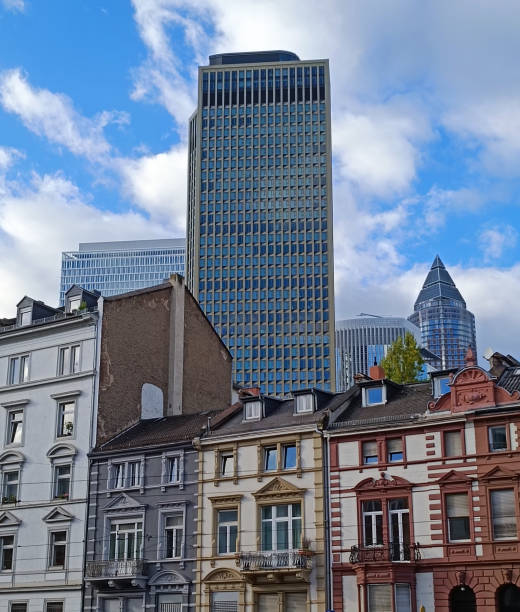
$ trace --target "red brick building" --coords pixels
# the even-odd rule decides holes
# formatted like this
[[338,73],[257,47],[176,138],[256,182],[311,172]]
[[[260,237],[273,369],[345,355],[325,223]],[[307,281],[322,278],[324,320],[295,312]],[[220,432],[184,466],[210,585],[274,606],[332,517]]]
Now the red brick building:
[[465,367],[457,372],[437,372],[430,382],[403,386],[384,379],[384,373],[377,367],[372,372],[372,378],[359,383],[346,394],[344,405],[335,412],[329,427],[332,582],[333,610],[353,612],[509,612],[520,611],[520,363],[505,357],[498,379],[477,366],[473,355],[469,351]]

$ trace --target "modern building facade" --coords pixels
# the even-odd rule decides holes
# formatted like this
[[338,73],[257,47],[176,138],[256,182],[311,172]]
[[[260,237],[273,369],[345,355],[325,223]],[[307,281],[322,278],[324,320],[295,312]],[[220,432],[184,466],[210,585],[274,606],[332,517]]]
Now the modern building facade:
[[439,357],[438,367],[442,369],[459,368],[464,365],[464,357],[469,347],[476,355],[476,333],[474,316],[466,307],[466,303],[438,255],[437,254],[414,306],[414,313],[408,318],[412,323],[420,328],[423,346]]
[[354,384],[354,375],[359,374],[368,374],[370,369],[374,362],[379,363],[386,354],[388,347],[399,337],[404,337],[407,331],[413,334],[419,346],[421,342],[421,336],[420,329],[405,318],[397,317],[387,317],[372,315],[361,315],[350,319],[336,321],[336,362],[337,370],[336,379],[337,391],[345,391]]
[[88,455],[95,435],[95,395],[99,337],[98,295],[73,286],[65,296],[65,309],[56,309],[26,296],[18,303],[16,318],[0,328],[0,403],[2,410],[0,421],[0,611],[5,612],[71,612],[81,610],[81,597],[87,504]]
[[64,293],[74,284],[89,290],[99,290],[104,297],[135,290],[162,283],[174,273],[185,274],[185,238],[179,239],[166,239],[86,243],[80,243],[77,251],[62,252],[62,256],[59,304],[64,304]]
[[507,612],[520,609],[519,563],[520,527],[518,508],[520,457],[517,433],[520,421],[520,372],[516,379],[516,389],[500,387],[495,378],[477,366],[473,353],[468,351],[467,363],[454,375],[432,374],[432,382],[401,386],[385,380],[381,368],[373,367],[372,379],[357,385],[345,394],[345,400],[333,416],[326,435],[330,450],[330,507],[332,562],[333,608],[336,612],[356,610],[367,612],[475,612],[480,611]]
[[329,608],[326,601],[326,573],[327,563],[322,432],[327,411],[335,399],[334,395],[314,390],[295,392],[293,399],[285,400],[253,394],[211,420],[209,432],[199,442],[199,470],[197,590],[197,612],[322,612]]
[[330,100],[328,60],[300,61],[293,52],[269,52],[211,55],[209,66],[199,67],[197,109],[189,122],[188,230],[187,241],[188,257],[187,280],[191,290],[234,356],[234,374],[236,382],[247,386],[258,385],[268,394],[284,395],[292,389],[315,387],[335,390],[335,379]]

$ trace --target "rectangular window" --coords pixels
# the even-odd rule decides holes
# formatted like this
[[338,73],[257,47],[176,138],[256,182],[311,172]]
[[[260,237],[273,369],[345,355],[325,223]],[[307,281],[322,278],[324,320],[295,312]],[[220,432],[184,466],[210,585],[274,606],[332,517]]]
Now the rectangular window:
[[377,387],[369,387],[365,389],[366,393],[366,405],[372,405],[379,404],[383,403],[383,386]]
[[367,584],[368,598],[368,612],[393,612],[392,599],[392,584]]
[[48,601],[50,602],[46,602],[46,605],[45,612],[64,612],[64,603],[61,601]]
[[180,457],[176,456],[168,458],[168,465],[167,482],[172,483],[178,483],[180,480]]
[[411,603],[410,584],[395,584],[395,612],[411,612]]
[[362,502],[363,525],[364,533],[364,546],[381,546],[383,543],[383,523],[382,502],[379,500],[372,500]]
[[158,596],[158,605],[157,612],[182,612],[182,595],[170,594],[163,594]]
[[30,325],[32,321],[32,307],[20,310],[19,317],[19,325],[23,326]]
[[29,381],[29,355],[25,355],[21,356],[12,357],[9,361],[9,365],[8,384],[18,384]]
[[299,413],[304,413],[313,412],[314,406],[314,398],[312,394],[305,394],[301,395],[297,395],[295,399],[296,399],[296,413],[301,414]]
[[513,489],[506,489],[504,490],[492,490],[490,494],[493,539],[497,540],[517,538],[517,534],[515,493]]
[[229,477],[233,476],[234,472],[234,460],[232,452],[222,452],[220,455],[220,473],[221,477]]
[[378,455],[377,442],[375,441],[362,442],[362,447],[363,463],[365,464],[378,463]]
[[10,411],[8,414],[8,444],[22,444],[23,432],[23,410],[17,410],[15,411]]
[[262,401],[252,401],[245,404],[245,420],[256,420],[260,419],[261,415],[261,409]]
[[9,571],[13,569],[14,536],[11,535],[7,536],[0,536],[0,570],[5,571]]
[[238,529],[238,511],[231,509],[229,510],[222,510],[218,511],[217,518],[218,540],[218,555],[236,552],[237,537]]
[[140,486],[141,478],[141,461],[136,461],[134,462],[128,462],[113,464],[111,470],[112,476],[111,480],[113,489],[131,488]]
[[10,605],[9,612],[27,612],[27,605],[29,605],[25,602],[11,602]]
[[283,469],[287,470],[296,468],[297,459],[296,446],[294,443],[289,445],[283,445]]
[[18,500],[19,474],[19,470],[14,470],[12,471],[7,471],[3,473],[2,494],[2,503],[16,503]]
[[398,462],[403,461],[403,443],[402,438],[394,438],[396,439],[391,439],[387,441],[388,462]]
[[494,426],[488,428],[489,450],[493,452],[503,451],[508,449],[507,437],[506,426]]
[[458,431],[448,431],[444,432],[444,449],[446,457],[461,457],[463,452],[462,447],[462,440],[461,431],[457,430]]
[[140,559],[142,555],[142,549],[143,533],[141,520],[134,522],[112,522],[110,529],[109,559],[114,560],[119,560]]
[[448,537],[450,542],[468,540],[470,539],[470,527],[469,514],[468,497],[467,493],[454,493],[445,495],[446,505],[446,510],[448,525]]
[[167,558],[176,558],[182,556],[182,552],[183,534],[184,530],[183,525],[183,516],[182,512],[179,512],[166,517],[165,518],[165,552]]
[[127,487],[136,487],[140,486],[140,462],[129,462],[127,465]]
[[277,447],[269,447],[264,449],[264,471],[273,471],[277,469]]
[[80,345],[74,345],[72,346],[62,347],[59,349],[58,370],[58,375],[67,375],[79,372],[80,366]]
[[50,537],[49,566],[54,568],[58,567],[62,569],[65,565],[67,542],[67,531],[57,531],[55,532],[51,532]]
[[301,545],[301,506],[299,503],[262,507],[261,515],[262,529],[262,550],[267,551],[271,550],[276,551],[280,551],[298,549]]
[[59,465],[54,467],[54,498],[59,499],[68,499],[70,495],[71,471],[71,465]]
[[74,430],[75,410],[75,401],[68,401],[58,403],[58,422],[57,437],[62,437],[71,436]]
[[238,592],[229,592],[216,592],[212,593],[211,598],[211,612],[238,612]]

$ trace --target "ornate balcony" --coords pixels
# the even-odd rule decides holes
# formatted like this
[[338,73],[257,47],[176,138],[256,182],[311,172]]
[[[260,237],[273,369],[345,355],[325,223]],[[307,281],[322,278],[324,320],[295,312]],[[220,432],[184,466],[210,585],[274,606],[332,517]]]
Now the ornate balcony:
[[271,581],[276,580],[282,574],[291,574],[297,579],[308,581],[309,575],[312,568],[312,552],[305,550],[294,550],[290,551],[279,551],[240,553],[237,556],[237,564],[244,575],[250,579],[255,580],[255,576],[262,576]]
[[393,543],[385,545],[366,547],[351,546],[349,561],[352,564],[369,563],[394,562],[415,562],[421,559],[420,547],[419,543],[412,544],[406,543]]
[[106,581],[110,587],[117,586],[122,586],[126,583],[130,586],[145,586],[146,578],[143,573],[144,567],[144,562],[140,559],[130,559],[126,560],[88,561],[86,565],[85,578],[87,582],[100,581]]

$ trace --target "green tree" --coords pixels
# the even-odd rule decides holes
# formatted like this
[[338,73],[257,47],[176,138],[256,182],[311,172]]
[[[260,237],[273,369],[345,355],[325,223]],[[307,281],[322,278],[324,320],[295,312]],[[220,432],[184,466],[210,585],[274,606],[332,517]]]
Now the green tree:
[[406,332],[404,339],[399,336],[389,348],[385,357],[382,359],[380,364],[383,368],[388,379],[400,384],[412,383],[417,381],[424,362],[420,354],[419,348],[414,337],[410,332]]

